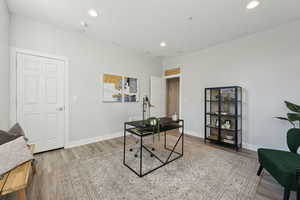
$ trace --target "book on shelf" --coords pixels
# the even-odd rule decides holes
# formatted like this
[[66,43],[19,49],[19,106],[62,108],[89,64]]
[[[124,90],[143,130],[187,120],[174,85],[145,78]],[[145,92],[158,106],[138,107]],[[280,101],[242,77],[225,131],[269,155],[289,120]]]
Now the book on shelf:
[[223,139],[223,142],[231,144],[234,144],[234,141],[232,140],[227,139]]

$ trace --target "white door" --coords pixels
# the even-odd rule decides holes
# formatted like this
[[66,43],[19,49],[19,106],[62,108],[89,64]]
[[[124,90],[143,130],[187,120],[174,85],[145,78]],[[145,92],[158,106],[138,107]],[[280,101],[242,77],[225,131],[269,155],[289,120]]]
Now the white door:
[[60,148],[64,146],[65,130],[64,88],[64,81],[65,65],[64,61],[19,53],[17,55],[17,120],[23,128],[27,137],[29,138],[29,143],[32,143],[36,145],[36,152],[40,152]]
[[165,79],[158,77],[151,77],[151,81],[150,86],[151,84],[150,92],[150,96],[151,104],[155,106],[153,107],[152,107],[150,111],[152,117],[165,117],[166,115],[166,109],[165,105],[166,101],[165,95],[166,87],[166,83]]

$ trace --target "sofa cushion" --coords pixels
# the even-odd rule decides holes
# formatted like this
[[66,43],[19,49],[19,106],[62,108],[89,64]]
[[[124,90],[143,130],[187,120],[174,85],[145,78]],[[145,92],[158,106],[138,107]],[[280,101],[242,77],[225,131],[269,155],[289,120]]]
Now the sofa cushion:
[[0,153],[1,157],[0,162],[0,175],[2,175],[20,165],[28,161],[33,159],[33,156],[28,147],[23,137],[18,137],[16,139],[4,144],[0,145]]
[[296,169],[300,167],[300,157],[298,154],[286,151],[275,150],[267,149],[258,149],[258,155],[260,164],[283,186],[291,190],[296,190]]

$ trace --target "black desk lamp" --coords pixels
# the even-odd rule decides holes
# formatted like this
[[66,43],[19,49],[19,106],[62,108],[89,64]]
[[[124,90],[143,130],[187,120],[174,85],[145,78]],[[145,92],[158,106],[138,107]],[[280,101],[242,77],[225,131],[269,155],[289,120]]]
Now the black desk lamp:
[[143,96],[143,112],[142,110],[143,114],[143,121],[145,122],[146,115],[145,117],[145,115],[147,111],[147,107],[148,109],[148,116],[149,114],[148,119],[150,116],[150,108],[153,107],[154,107],[150,102],[149,98],[147,97],[149,96],[145,96],[144,98]]

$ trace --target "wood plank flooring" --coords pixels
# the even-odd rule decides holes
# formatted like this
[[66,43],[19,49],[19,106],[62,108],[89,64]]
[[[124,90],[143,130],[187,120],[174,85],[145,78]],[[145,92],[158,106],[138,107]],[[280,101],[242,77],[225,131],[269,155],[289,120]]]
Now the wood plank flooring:
[[[48,179],[52,177],[47,177],[48,172],[50,172],[57,167],[63,166],[64,164],[74,160],[79,159],[83,161],[90,158],[104,154],[108,153],[114,150],[123,148],[123,138],[122,137],[109,140],[103,141],[96,143],[86,145],[69,149],[63,149],[42,153],[35,155],[38,162],[37,167],[37,173],[31,182],[30,186],[26,189],[27,197],[31,198],[27,200],[39,200],[39,196],[49,196],[52,194],[43,194],[43,187],[52,187],[43,184],[43,179]],[[257,189],[256,194],[255,200],[281,200],[283,196],[283,189],[267,172],[263,172],[261,180]],[[224,150],[236,153],[240,155],[248,157],[254,160],[252,161],[257,163],[257,158],[256,153],[248,150],[243,149],[237,152],[228,148],[218,146],[211,144],[204,144],[203,140],[201,139],[190,136],[186,136],[185,139],[190,142],[199,144],[204,145],[209,145],[215,148],[220,148]],[[17,199],[16,194],[11,194],[0,198],[2,200],[13,200]],[[132,138],[128,140],[128,143],[134,143],[134,140]],[[293,192],[291,199],[295,199],[295,195]],[[36,184],[37,180],[41,184]],[[170,134],[178,134],[174,132]],[[253,176],[257,176],[254,173]]]

